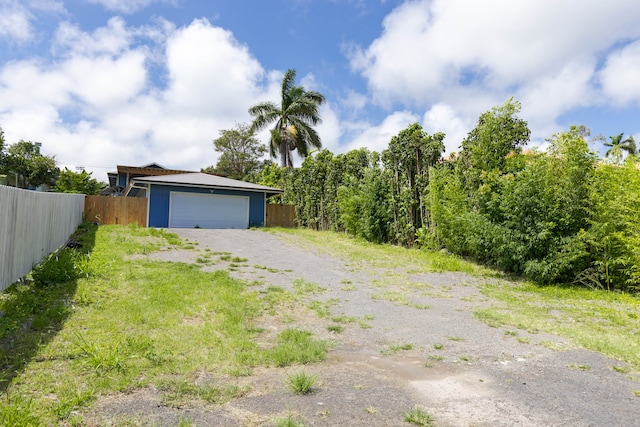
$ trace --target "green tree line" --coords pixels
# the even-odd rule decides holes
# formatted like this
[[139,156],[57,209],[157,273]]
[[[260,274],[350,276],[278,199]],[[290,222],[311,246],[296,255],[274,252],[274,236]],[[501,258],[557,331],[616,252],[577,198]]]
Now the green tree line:
[[460,152],[444,159],[444,133],[428,134],[415,122],[390,140],[388,148],[379,153],[360,149],[336,155],[326,150],[305,158],[300,167],[283,168],[270,163],[252,177],[255,182],[284,188],[281,202],[295,204],[298,225],[315,229],[345,232],[373,242],[434,249],[444,248],[453,253],[471,258],[541,283],[577,283],[591,287],[632,292],[640,291],[640,171],[633,138],[611,137],[612,155],[602,159],[589,148],[589,133],[585,127],[575,127],[548,138],[549,148],[544,152],[521,150],[529,141],[530,132],[526,121],[518,117],[521,104],[511,99],[480,116],[477,125],[462,142]]

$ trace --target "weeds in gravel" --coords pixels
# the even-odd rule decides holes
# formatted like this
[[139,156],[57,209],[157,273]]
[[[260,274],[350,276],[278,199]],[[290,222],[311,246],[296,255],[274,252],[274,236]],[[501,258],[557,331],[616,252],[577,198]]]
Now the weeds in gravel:
[[286,417],[282,418],[277,418],[275,421],[275,427],[304,427],[304,424],[300,421],[296,420],[293,414],[289,413]]
[[200,385],[188,380],[179,378],[177,379],[160,379],[157,383],[156,387],[163,392],[164,404],[174,407],[180,407],[191,402],[195,399],[199,399],[208,403],[213,404],[222,405],[235,398],[241,397],[249,393],[250,387],[241,387],[234,385],[225,384],[217,385]]
[[415,425],[421,427],[429,427],[433,425],[433,419],[427,412],[416,406],[411,410],[404,414],[404,421]]
[[287,385],[290,391],[295,394],[301,395],[305,395],[314,392],[314,386],[317,381],[317,377],[314,375],[309,375],[304,372],[296,372],[288,375],[287,380]]
[[330,325],[326,327],[328,331],[334,333],[342,333],[344,330],[344,326],[340,325]]
[[496,276],[495,272],[466,261],[458,257],[438,251],[433,251],[409,249],[393,245],[380,245],[352,238],[342,233],[326,231],[320,232],[301,228],[299,229],[282,229],[278,231],[296,237],[294,242],[305,245],[310,245],[317,249],[329,254],[343,257],[361,265],[365,263],[371,266],[387,270],[392,270],[396,268],[405,268],[410,264],[416,272],[432,272],[455,271],[465,272],[470,274]]
[[498,327],[509,325],[533,333],[541,331],[558,335],[569,339],[572,343],[623,361],[637,370],[640,369],[640,342],[637,338],[637,332],[640,328],[640,319],[637,314],[640,310],[640,296],[572,287],[552,286],[538,286],[528,281],[515,284],[486,284],[482,290],[483,294],[499,300],[493,307],[478,309],[473,313],[476,317],[490,326]]
[[393,345],[385,349],[381,350],[381,353],[385,355],[391,355],[396,353],[400,351],[406,351],[410,350],[414,348],[414,344],[410,343],[402,343],[404,344],[399,344]]
[[327,289],[318,285],[318,284],[301,279],[296,279],[293,283],[294,290],[299,294],[315,294],[322,293],[327,291]]

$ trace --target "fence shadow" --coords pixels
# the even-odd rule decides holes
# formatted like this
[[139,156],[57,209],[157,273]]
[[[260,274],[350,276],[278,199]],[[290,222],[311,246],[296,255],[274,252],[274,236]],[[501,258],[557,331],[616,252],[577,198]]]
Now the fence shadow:
[[[12,285],[0,295],[0,393],[6,392],[13,379],[21,373],[26,365],[36,357],[38,350],[47,344],[58,334],[73,311],[74,297],[77,287],[77,278],[61,282],[44,284],[29,280],[23,280]],[[86,254],[91,252],[95,244],[97,226],[90,223],[82,223],[71,237],[67,245],[71,250]],[[58,272],[64,278],[65,271],[54,272],[54,278]],[[57,256],[55,252],[46,262]],[[61,355],[55,357],[66,357]]]

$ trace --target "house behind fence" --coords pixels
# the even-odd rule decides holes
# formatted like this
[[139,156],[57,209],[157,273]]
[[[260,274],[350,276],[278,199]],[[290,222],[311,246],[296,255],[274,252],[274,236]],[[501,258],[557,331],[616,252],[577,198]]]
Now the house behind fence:
[[44,258],[64,244],[82,221],[84,208],[84,195],[78,194],[48,193],[37,192],[4,186],[0,186],[0,291],[2,291],[28,273]]

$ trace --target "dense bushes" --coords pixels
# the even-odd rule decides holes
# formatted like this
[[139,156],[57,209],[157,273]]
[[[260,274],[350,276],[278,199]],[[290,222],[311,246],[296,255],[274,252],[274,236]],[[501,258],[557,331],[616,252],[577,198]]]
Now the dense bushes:
[[285,169],[269,166],[256,177],[257,181],[269,185],[279,185],[286,191],[281,200],[295,205],[299,224],[313,229],[344,231],[373,242],[437,248],[443,247],[456,254],[468,256],[541,283],[579,283],[592,287],[630,291],[640,291],[640,173],[635,156],[629,156],[623,165],[619,156],[612,163],[599,159],[587,146],[588,131],[582,126],[551,136],[546,152],[521,152],[521,147],[527,144],[530,132],[525,121],[517,117],[521,105],[510,99],[503,105],[484,113],[462,144],[460,153],[442,160],[444,134],[429,135],[414,123],[391,139],[388,149],[380,154],[361,149],[336,156],[326,150],[305,159],[300,168]]

